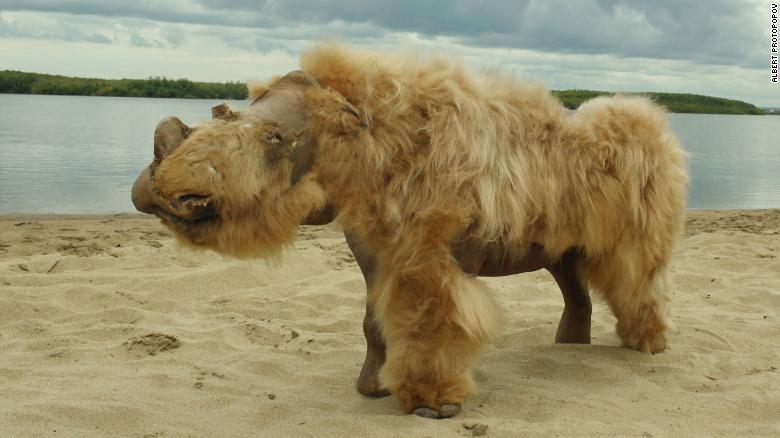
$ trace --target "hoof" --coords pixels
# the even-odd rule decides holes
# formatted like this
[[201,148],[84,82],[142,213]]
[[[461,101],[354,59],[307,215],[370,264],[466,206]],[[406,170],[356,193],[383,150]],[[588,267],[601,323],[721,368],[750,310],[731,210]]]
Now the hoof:
[[632,330],[619,327],[618,335],[622,338],[622,346],[630,348],[640,352],[653,354],[663,352],[667,346],[666,327],[660,324],[648,327],[639,327],[645,330]]
[[359,384],[358,389],[359,393],[365,396],[379,398],[386,397],[390,395],[390,391],[384,388],[374,387],[361,387]]
[[569,343],[574,344],[590,344],[591,338],[591,318],[590,307],[578,312],[569,312],[565,310],[559,323],[555,338],[555,343],[565,344]]
[[452,417],[456,415],[460,412],[461,408],[459,405],[445,404],[437,411],[427,407],[421,407],[417,408],[412,412],[416,415],[421,417],[434,419],[443,418],[448,418]]
[[413,413],[418,416],[426,418],[436,419],[439,418],[439,413],[436,411],[432,409],[425,407],[421,407],[416,409],[415,409]]
[[384,362],[384,351],[378,352],[369,349],[357,382],[357,389],[360,394],[371,397],[385,397],[390,395],[390,391],[384,387],[380,382],[379,375],[379,370]]
[[379,381],[378,374],[379,365],[378,365],[373,361],[367,361],[361,371],[357,384],[357,389],[360,394],[371,397],[385,397],[390,395],[390,391],[382,386]]
[[445,404],[439,410],[439,415],[443,418],[448,418],[452,417],[456,415],[460,412],[461,408],[459,405]]
[[591,344],[590,333],[563,333],[565,334],[557,333],[555,339],[555,343],[560,344]]

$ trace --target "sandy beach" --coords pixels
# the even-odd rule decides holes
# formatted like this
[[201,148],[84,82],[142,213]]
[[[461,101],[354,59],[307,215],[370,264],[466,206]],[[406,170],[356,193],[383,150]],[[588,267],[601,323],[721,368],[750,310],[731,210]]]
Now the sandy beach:
[[128,437],[367,436],[634,436],[780,436],[780,210],[729,211],[691,211],[673,265],[673,329],[666,352],[651,356],[619,348],[612,315],[594,293],[593,345],[555,345],[552,338],[564,304],[557,287],[546,271],[486,280],[509,316],[503,332],[480,357],[474,372],[479,392],[469,398],[458,418],[435,421],[402,414],[393,398],[372,399],[358,395],[354,386],[366,350],[361,327],[365,300],[364,280],[337,226],[305,227],[281,264],[227,259],[209,252],[194,252],[180,247],[156,219],[132,215],[96,216],[0,216],[0,436]]

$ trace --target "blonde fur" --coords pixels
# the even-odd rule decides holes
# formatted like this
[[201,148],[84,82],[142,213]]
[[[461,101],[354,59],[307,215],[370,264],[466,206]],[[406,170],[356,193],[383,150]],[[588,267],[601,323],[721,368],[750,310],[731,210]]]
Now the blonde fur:
[[310,212],[325,206],[327,196],[316,182],[314,174],[305,176],[296,186],[288,187],[285,183],[290,180],[291,166],[271,165],[284,160],[273,157],[280,146],[267,143],[268,129],[238,121],[216,121],[197,126],[189,137],[157,166],[154,176],[154,184],[164,198],[174,199],[181,194],[209,193],[220,203],[221,221],[192,226],[165,221],[182,243],[197,248],[207,248],[236,257],[278,257],[283,248],[293,242],[299,225]]
[[[498,330],[502,316],[485,285],[461,272],[449,245],[466,234],[485,242],[499,241],[508,248],[507,258],[523,256],[533,244],[541,245],[552,261],[574,247],[585,253],[579,276],[604,295],[618,319],[618,333],[626,346],[643,351],[662,351],[666,345],[669,261],[674,243],[682,227],[687,178],[685,155],[667,125],[665,112],[644,97],[626,96],[593,99],[571,114],[540,85],[518,81],[498,72],[475,75],[458,64],[439,58],[425,61],[415,56],[378,55],[327,42],[302,55],[301,67],[323,86],[306,88],[304,99],[309,131],[318,143],[313,171],[299,184],[289,188],[290,165],[267,160],[269,146],[253,134],[255,126],[217,122],[199,133],[160,166],[171,187],[182,188],[193,165],[172,158],[177,154],[193,154],[200,146],[209,156],[193,161],[217,162],[223,179],[201,182],[224,197],[220,223],[196,236],[184,235],[189,241],[236,255],[267,255],[291,240],[297,225],[306,214],[327,202],[335,207],[338,219],[376,258],[377,274],[369,296],[387,346],[387,359],[380,374],[383,383],[398,397],[404,410],[461,403],[474,386],[468,372],[476,354]],[[275,81],[250,87],[251,99],[257,100],[273,87]],[[234,149],[234,153],[215,152],[215,143]]]
[[[301,67],[330,89],[312,95],[313,124],[319,136],[319,181],[340,213],[339,219],[377,252],[383,276],[376,304],[377,316],[388,344],[388,360],[381,373],[386,385],[400,396],[406,409],[424,401],[434,407],[471,389],[469,381],[462,374],[481,345],[495,332],[499,313],[484,288],[461,273],[447,251],[447,243],[468,229],[481,240],[506,242],[512,257],[524,254],[532,243],[539,243],[554,260],[571,247],[584,249],[583,279],[603,293],[618,318],[618,331],[626,346],[645,351],[661,351],[666,345],[668,287],[667,270],[673,245],[682,227],[687,177],[684,153],[668,127],[665,112],[645,98],[632,96],[593,99],[571,114],[540,85],[519,82],[497,72],[476,76],[459,65],[439,58],[424,62],[414,57],[379,56],[330,43],[319,46],[302,56]],[[369,130],[350,123],[332,102],[349,101],[371,121]],[[448,381],[435,396],[405,389],[409,382]],[[409,362],[420,355],[424,363],[415,368]],[[438,330],[449,334],[450,340],[430,333]]]

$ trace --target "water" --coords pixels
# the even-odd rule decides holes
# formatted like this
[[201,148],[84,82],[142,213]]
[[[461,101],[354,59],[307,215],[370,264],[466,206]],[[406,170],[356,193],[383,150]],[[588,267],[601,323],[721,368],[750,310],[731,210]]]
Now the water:
[[[13,95],[0,94],[0,213],[103,213],[135,211],[130,200],[131,186],[140,171],[149,164],[153,155],[153,132],[158,120],[174,114],[188,124],[210,119],[210,107],[224,101],[170,99],[68,96]],[[244,102],[230,102],[233,107],[245,106]]]
[[[135,211],[130,200],[130,187],[140,171],[152,158],[153,128],[162,117],[176,115],[189,125],[210,118],[210,107],[221,102],[208,100],[151,99],[95,97],[14,95],[0,94],[0,213],[106,213]],[[780,175],[779,116],[750,116],[673,114],[672,125],[689,153],[692,180],[689,197],[689,207],[702,209],[753,208],[780,208]],[[237,109],[246,105],[242,102],[230,102]]]
[[688,153],[691,178],[688,203],[689,208],[704,209],[767,208],[780,208],[780,116],[676,114],[671,114],[671,124]]

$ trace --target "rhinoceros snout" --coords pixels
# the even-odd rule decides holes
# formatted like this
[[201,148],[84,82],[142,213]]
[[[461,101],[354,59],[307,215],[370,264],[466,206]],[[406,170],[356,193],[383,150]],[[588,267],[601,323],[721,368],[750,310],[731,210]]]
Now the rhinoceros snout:
[[158,207],[153,200],[151,190],[151,184],[150,169],[147,167],[139,176],[136,180],[132,188],[131,199],[135,208],[142,213],[152,214]]
[[[187,138],[192,130],[179,119],[176,117],[169,117],[160,121],[155,129],[154,140],[154,163],[158,164]],[[152,190],[152,184],[150,167],[147,167],[139,176],[136,180],[133,186],[131,197],[133,204],[138,211],[145,213],[153,213],[159,210],[159,206]]]

